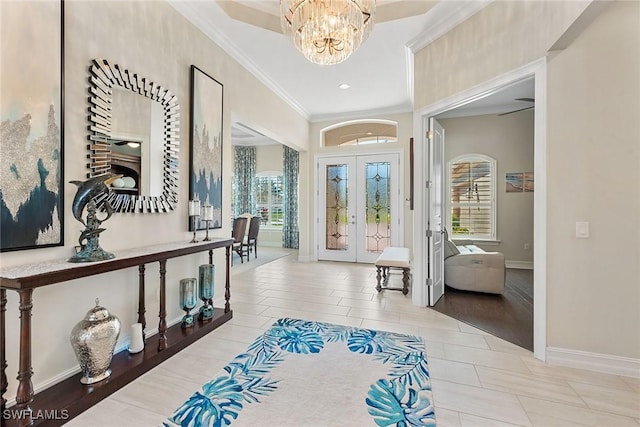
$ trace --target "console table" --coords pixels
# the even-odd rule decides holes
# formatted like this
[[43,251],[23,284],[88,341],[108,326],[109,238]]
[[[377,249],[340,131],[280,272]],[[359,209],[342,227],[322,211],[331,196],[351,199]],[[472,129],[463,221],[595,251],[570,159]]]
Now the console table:
[[[0,313],[1,337],[0,418],[3,425],[61,424],[74,417],[205,335],[231,319],[233,314],[230,305],[230,250],[234,239],[217,238],[196,243],[171,243],[114,252],[115,259],[89,263],[71,263],[63,259],[0,269]],[[138,321],[145,329],[145,265],[159,261],[160,283],[158,334],[147,338],[144,352],[130,355],[126,349],[114,355],[110,366],[112,373],[109,378],[91,385],[81,385],[80,373],[35,395],[31,379],[33,374],[31,363],[31,318],[34,289],[71,280],[138,266],[139,280]],[[209,262],[213,264],[213,250],[225,247],[226,254],[225,307],[214,309],[214,317],[206,321],[196,321],[192,328],[182,329],[179,323],[167,329],[166,320],[166,265],[168,259],[209,251]],[[7,409],[5,395],[8,388],[5,331],[5,316],[7,301],[6,290],[16,290],[19,295],[20,329],[20,346],[16,405]],[[66,419],[51,420],[57,416]],[[8,413],[14,416],[2,416]]]

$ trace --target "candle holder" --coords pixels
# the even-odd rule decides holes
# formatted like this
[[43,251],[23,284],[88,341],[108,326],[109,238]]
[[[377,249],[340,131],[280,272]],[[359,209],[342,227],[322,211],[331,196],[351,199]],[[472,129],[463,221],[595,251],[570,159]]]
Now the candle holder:
[[180,308],[186,312],[182,319],[181,326],[183,330],[194,326],[194,319],[190,312],[197,304],[196,292],[197,280],[194,278],[186,278],[180,280]]
[[212,300],[214,292],[215,270],[215,265],[211,264],[204,264],[199,266],[199,297],[203,302],[203,306],[200,308],[198,318],[201,320],[208,320],[212,318],[214,310],[212,304],[213,304]]
[[206,226],[206,233],[205,237],[202,241],[210,241],[209,236],[209,227],[210,223],[213,219],[213,207],[210,205],[203,205],[202,210],[202,217],[205,222]]
[[193,230],[193,237],[190,243],[196,243],[198,242],[196,234],[198,222],[198,218],[200,215],[200,203],[198,199],[189,201],[189,214],[191,222],[191,226]]

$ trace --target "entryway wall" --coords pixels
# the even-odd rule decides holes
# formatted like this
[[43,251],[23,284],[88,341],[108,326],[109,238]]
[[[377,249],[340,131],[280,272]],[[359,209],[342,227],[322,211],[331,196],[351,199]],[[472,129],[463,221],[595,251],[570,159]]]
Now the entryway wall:
[[446,142],[444,147],[445,167],[449,161],[458,156],[472,153],[490,156],[497,160],[496,187],[497,242],[488,242],[476,241],[477,245],[488,251],[504,252],[507,267],[522,268],[533,268],[533,228],[534,195],[532,192],[506,193],[505,174],[515,172],[534,172],[534,111],[530,110],[501,116],[496,114],[444,119],[437,119],[445,130]]

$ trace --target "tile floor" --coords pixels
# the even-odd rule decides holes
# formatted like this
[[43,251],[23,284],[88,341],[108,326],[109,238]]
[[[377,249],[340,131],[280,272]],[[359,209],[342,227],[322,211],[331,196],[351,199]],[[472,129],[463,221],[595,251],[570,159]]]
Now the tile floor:
[[411,305],[410,297],[391,291],[376,293],[374,271],[372,266],[330,262],[299,263],[295,254],[232,276],[232,320],[71,421],[69,426],[157,426],[195,391],[280,317],[293,317],[419,335],[424,338],[431,372],[438,427],[529,426],[640,426],[640,379],[631,378],[569,368],[549,366],[533,358],[532,353],[432,310]]

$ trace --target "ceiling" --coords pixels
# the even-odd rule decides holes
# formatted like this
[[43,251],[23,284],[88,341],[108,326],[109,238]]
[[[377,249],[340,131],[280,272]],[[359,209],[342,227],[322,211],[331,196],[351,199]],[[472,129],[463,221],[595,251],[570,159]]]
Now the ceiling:
[[[413,112],[413,54],[488,5],[492,0],[443,0],[439,1],[391,0],[377,0],[376,25],[370,36],[353,55],[342,63],[331,66],[321,66],[309,62],[280,31],[279,0],[168,0],[171,5],[307,119],[313,121],[362,117],[363,113],[370,115]],[[468,114],[478,114],[480,107],[496,111],[496,103],[509,104],[503,110],[514,109],[524,103],[513,100],[523,97],[533,98],[533,83],[512,86],[509,92],[464,106]],[[234,125],[233,133],[236,141],[259,143],[265,136]],[[343,83],[350,85],[348,89],[338,88]]]

